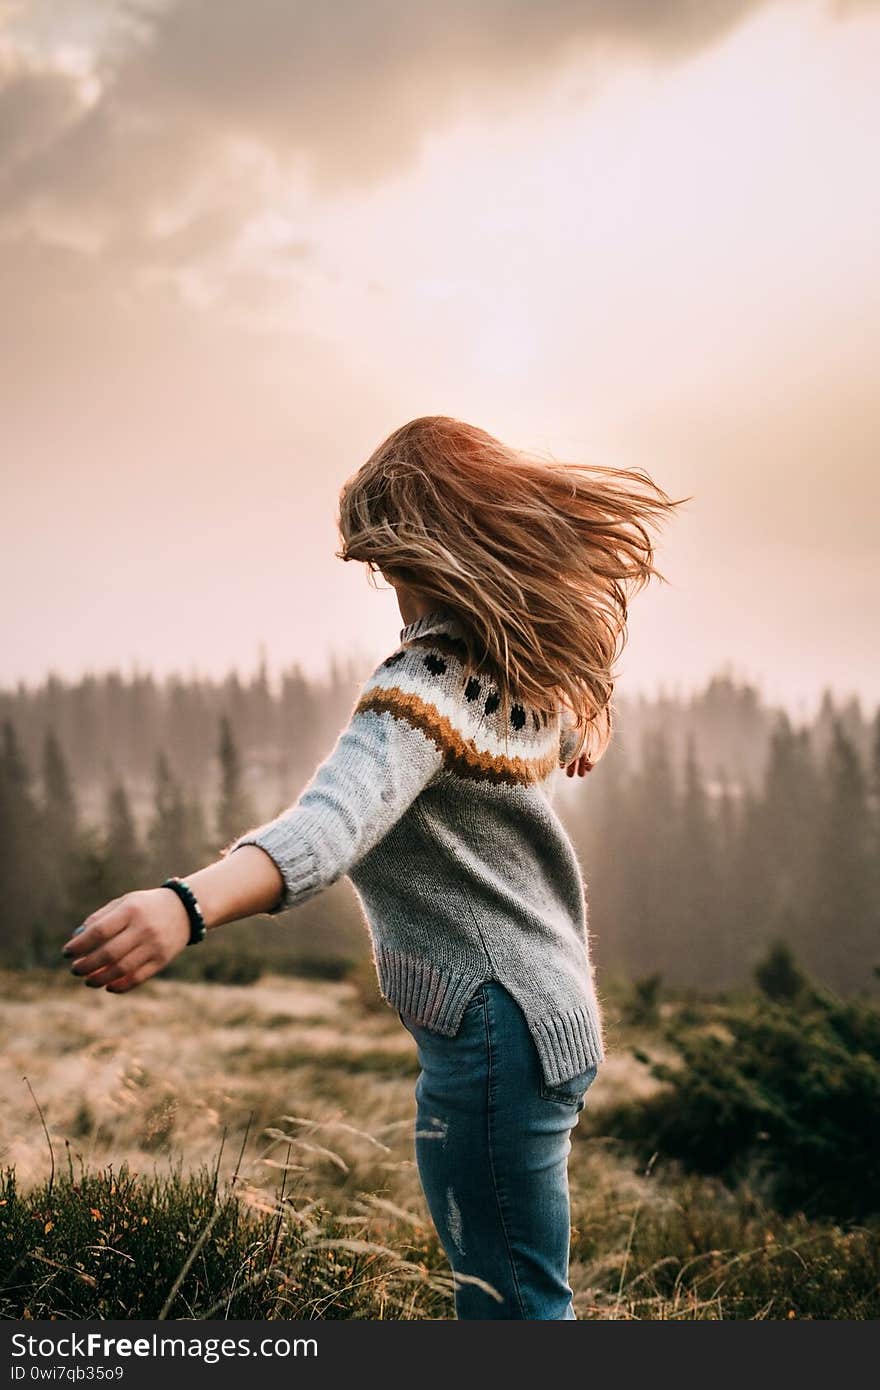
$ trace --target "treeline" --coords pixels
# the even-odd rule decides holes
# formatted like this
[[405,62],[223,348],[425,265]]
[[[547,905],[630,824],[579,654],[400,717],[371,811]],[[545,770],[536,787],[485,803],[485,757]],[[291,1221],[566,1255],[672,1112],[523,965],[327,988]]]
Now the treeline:
[[659,973],[669,984],[716,991],[743,984],[773,941],[785,941],[815,978],[832,989],[848,993],[877,988],[874,966],[880,962],[880,712],[875,718],[868,758],[864,758],[839,719],[832,720],[830,741],[820,753],[809,728],[795,729],[785,712],[777,714],[760,786],[736,785],[723,777],[708,786],[690,740],[682,769],[676,767],[664,729],[645,732],[636,764],[618,747],[591,772],[586,790],[566,795],[566,815],[584,871],[597,956],[606,966],[633,978]]
[[36,688],[21,683],[13,690],[0,690],[0,721],[11,720],[27,763],[38,766],[48,732],[53,732],[65,755],[69,774],[84,808],[99,815],[108,786],[117,778],[125,781],[137,818],[147,818],[153,795],[157,753],[164,752],[178,782],[207,796],[216,792],[221,770],[216,757],[219,724],[226,717],[244,762],[244,779],[267,804],[285,800],[291,787],[302,786],[322,749],[328,747],[348,712],[361,672],[355,662],[332,662],[325,679],[308,679],[297,664],[283,671],[272,688],[264,656],[254,674],[245,681],[234,670],[222,680],[174,675],[163,681],[136,669],[128,678],[115,671],[67,682],[53,673]]
[[[694,698],[615,699],[616,735],[610,750],[585,781],[560,779],[558,807],[575,840],[587,885],[595,953],[601,967],[641,978],[659,972],[668,984],[714,990],[744,982],[771,940],[786,940],[817,980],[848,993],[874,984],[880,947],[880,711],[869,722],[855,700],[838,709],[827,693],[812,723],[796,728],[787,714],[763,706],[755,689],[721,675]],[[90,676],[69,685],[52,675],[40,688],[1,692],[2,746],[0,753],[0,957],[9,964],[56,963],[58,947],[76,922],[110,898],[210,862],[233,836],[291,803],[331,747],[349,712],[362,672],[334,664],[326,681],[309,680],[294,667],[272,689],[264,661],[249,683],[233,675],[221,682]],[[296,959],[337,957],[367,950],[353,895],[342,885],[280,920],[260,923],[259,950],[298,946]]]
[[[146,810],[151,797],[157,751],[164,750],[179,780],[205,789],[205,777],[217,778],[216,745],[219,718],[227,716],[241,754],[247,783],[268,809],[303,784],[319,757],[328,750],[348,712],[360,680],[367,675],[367,662],[334,661],[324,679],[308,678],[296,663],[271,679],[264,655],[254,673],[246,679],[234,671],[221,680],[175,675],[161,681],[147,672],[87,674],[72,682],[51,673],[42,684],[0,690],[0,721],[11,719],[27,760],[36,768],[47,732],[53,730],[67,757],[69,771],[84,804],[98,810],[105,787],[117,775],[126,780],[136,811]],[[758,790],[764,779],[777,710],[764,704],[757,687],[721,673],[690,698],[662,689],[654,698],[614,694],[617,719],[614,752],[635,761],[647,732],[658,727],[665,731],[676,768],[683,768],[689,739],[708,783],[722,779]],[[864,763],[870,758],[872,727],[855,697],[838,705],[827,691],[807,731],[813,755],[822,758],[830,747],[834,722],[839,724]]]
[[54,730],[47,731],[41,752],[39,778],[34,777],[11,720],[3,721],[0,766],[0,960],[8,965],[57,964],[60,944],[80,920],[102,904],[132,889],[156,885],[173,872],[172,864],[191,866],[185,873],[216,858],[219,848],[257,819],[254,805],[243,785],[240,761],[227,717],[221,717],[216,751],[220,783],[215,804],[209,810],[198,789],[187,791],[171,769],[165,751],[159,751],[155,762],[153,805],[143,830],[138,827],[124,780],[117,777],[107,786],[102,815],[97,823],[83,818],[65,752]]

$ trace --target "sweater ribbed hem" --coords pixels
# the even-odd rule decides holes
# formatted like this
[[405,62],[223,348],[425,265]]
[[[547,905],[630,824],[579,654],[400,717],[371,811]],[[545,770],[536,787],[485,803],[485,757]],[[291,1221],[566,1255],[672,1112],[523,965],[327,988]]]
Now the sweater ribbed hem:
[[427,962],[376,944],[374,952],[381,992],[388,1003],[416,1020],[421,1026],[447,1036],[455,1036],[459,1028],[466,1006],[478,987],[486,977],[483,971],[464,972],[452,969],[438,970]]
[[[457,1034],[466,1007],[479,985],[489,978],[483,971],[463,972],[449,968],[439,969],[420,959],[384,947],[376,943],[374,953],[381,993],[388,1003],[413,1019],[422,1027],[452,1038]],[[545,1080],[549,1086],[558,1086],[601,1064],[605,1057],[598,1012],[584,1005],[535,1019],[524,1014],[536,1046]]]
[[569,1011],[548,1015],[541,1019],[530,1021],[530,1028],[536,1044],[548,1085],[559,1085],[602,1063],[605,1055],[597,1012],[583,1005]]

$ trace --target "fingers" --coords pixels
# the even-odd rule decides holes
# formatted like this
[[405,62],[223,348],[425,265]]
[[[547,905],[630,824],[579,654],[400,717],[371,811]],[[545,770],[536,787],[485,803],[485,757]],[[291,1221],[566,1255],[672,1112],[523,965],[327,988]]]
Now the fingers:
[[572,779],[575,775],[582,777],[592,770],[594,764],[585,754],[581,754],[579,757],[566,766],[566,776]]
[[187,942],[189,935],[188,920],[181,903],[174,903],[172,894],[157,892],[133,892],[113,901],[84,921],[61,950],[72,961],[71,973],[81,979],[91,988],[106,988],[112,992],[125,992],[157,974]]
[[62,947],[62,954],[70,958],[78,959],[103,946],[126,927],[129,919],[129,909],[125,896],[114,900],[89,916]]
[[91,951],[78,955],[71,966],[71,973],[80,977],[89,976],[101,968],[115,964],[138,944],[141,937],[133,925],[126,925],[95,945]]
[[118,980],[113,981],[106,986],[107,992],[118,993],[125,993],[143,983],[157,973],[159,966],[157,962],[151,960],[138,967],[130,974]]
[[156,960],[150,946],[141,942],[129,950],[118,959],[109,963],[90,974],[85,981],[86,985],[92,988],[102,988],[112,983],[118,984],[141,968],[153,962],[155,969],[149,972],[152,974],[160,968],[160,962]]
[[129,957],[137,951],[146,956],[152,953],[150,948],[137,931],[129,927],[120,933],[106,946],[75,962],[71,967],[71,973],[85,978],[88,984],[100,977],[102,982]]

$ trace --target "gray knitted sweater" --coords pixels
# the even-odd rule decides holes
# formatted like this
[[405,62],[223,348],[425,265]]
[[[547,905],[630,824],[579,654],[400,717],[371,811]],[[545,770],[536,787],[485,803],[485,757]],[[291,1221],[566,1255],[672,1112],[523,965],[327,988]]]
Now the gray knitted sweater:
[[469,999],[484,980],[497,979],[520,1004],[534,1039],[548,1086],[559,1085],[603,1061],[602,1020],[590,955],[587,904],[578,858],[552,802],[554,776],[576,746],[568,723],[517,702],[511,705],[507,730],[501,728],[499,693],[487,671],[467,672],[460,620],[450,608],[439,608],[402,628],[399,645],[365,681],[346,728],[295,803],[274,819],[238,837],[223,853],[256,844],[271,856],[283,877],[284,890],[267,915],[276,915],[311,898],[345,875],[351,880],[369,930],[380,989],[386,1001],[430,1030],[454,1037]]

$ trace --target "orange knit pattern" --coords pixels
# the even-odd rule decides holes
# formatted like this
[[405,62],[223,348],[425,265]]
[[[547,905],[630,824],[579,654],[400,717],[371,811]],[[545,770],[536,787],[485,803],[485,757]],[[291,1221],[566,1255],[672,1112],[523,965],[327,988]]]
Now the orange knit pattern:
[[465,738],[448,717],[442,715],[433,703],[397,686],[373,688],[364,694],[357,703],[356,710],[386,711],[418,728],[442,750],[447,768],[460,776],[486,780],[495,784],[516,785],[529,785],[547,778],[558,765],[558,753],[554,751],[539,758],[501,755],[479,750],[471,739]]

